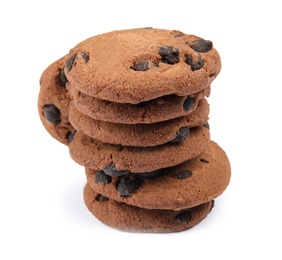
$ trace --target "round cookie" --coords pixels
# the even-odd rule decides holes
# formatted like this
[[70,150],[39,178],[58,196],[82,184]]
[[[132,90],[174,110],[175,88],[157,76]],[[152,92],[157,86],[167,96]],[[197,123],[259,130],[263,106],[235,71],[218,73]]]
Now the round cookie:
[[43,125],[49,134],[54,138],[67,146],[75,130],[69,122],[68,117],[68,113],[70,98],[68,91],[65,86],[67,82],[67,80],[64,74],[64,69],[65,58],[64,56],[47,67],[42,74],[40,78],[40,89],[38,97],[38,110],[41,121]]
[[195,157],[207,148],[210,138],[209,129],[202,126],[200,127],[192,128],[189,135],[189,138],[183,141],[175,143],[169,143],[154,147],[131,147],[116,145],[106,144],[96,140],[86,135],[80,131],[77,131],[72,141],[69,145],[69,150],[71,158],[79,164],[96,170],[104,170],[105,168],[114,166],[117,171],[146,172],[150,172],[159,169],[173,166]]
[[151,233],[164,232],[179,232],[193,227],[201,222],[209,213],[212,209],[214,205],[213,201],[191,208],[185,209],[179,211],[151,209],[144,209],[122,203],[117,202],[101,195],[96,192],[86,183],[83,193],[85,204],[90,212],[103,223],[111,227],[122,231]]
[[182,116],[186,116],[192,112],[197,108],[199,100],[210,95],[210,87],[209,87],[189,96],[182,96],[170,95],[164,96],[137,104],[121,103],[112,102],[95,98],[88,95],[76,89],[68,82],[67,87],[77,109],[82,113],[98,120],[116,123],[131,124],[148,124],[170,120]]
[[112,101],[119,103],[128,103],[135,104],[166,95],[175,94],[179,96],[186,96],[199,91],[208,87],[220,72],[221,66],[221,62],[219,54],[213,46],[212,42],[193,35],[185,34],[181,32],[173,30],[146,28],[133,29],[114,31],[94,36],[83,41],[70,50],[65,66],[65,73],[69,81],[74,87],[82,92],[94,97],[105,100]]
[[230,164],[226,154],[217,143],[210,141],[208,148],[195,158],[187,161],[179,165],[153,173],[151,178],[149,173],[130,174],[119,176],[112,176],[106,175],[104,171],[95,171],[86,167],[86,174],[89,185],[97,192],[116,201],[122,202],[142,208],[155,209],[161,209],[176,210],[193,207],[210,201],[222,194],[230,182],[231,172]]
[[142,147],[155,146],[170,142],[177,142],[189,138],[190,129],[198,126],[202,126],[208,121],[209,109],[209,105],[206,99],[202,99],[199,104],[198,108],[188,115],[186,116],[180,117],[166,121],[152,124],[136,124],[132,125],[126,124],[120,124],[96,120],[89,117],[83,114],[77,110],[72,102],[70,103],[69,118],[70,122],[74,128],[95,139],[104,143],[117,144],[125,146],[138,146]]

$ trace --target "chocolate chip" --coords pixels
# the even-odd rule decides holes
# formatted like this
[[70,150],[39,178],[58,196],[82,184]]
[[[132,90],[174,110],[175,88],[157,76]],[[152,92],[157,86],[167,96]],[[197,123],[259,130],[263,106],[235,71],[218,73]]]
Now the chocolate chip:
[[120,170],[118,171],[115,166],[115,165],[112,164],[108,166],[103,170],[105,174],[106,174],[110,176],[118,176],[125,175],[131,172],[128,170]]
[[76,54],[72,56],[67,60],[66,59],[65,66],[68,72],[71,71],[72,68],[75,60],[77,56],[77,54]]
[[209,161],[208,160],[204,158],[200,158],[200,160],[199,158],[200,162],[209,163]]
[[158,48],[159,55],[162,57],[162,61],[168,64],[172,64],[171,65],[175,64],[179,62],[179,56],[178,58],[179,52],[180,51],[176,48],[172,46],[163,46]]
[[185,100],[183,104],[183,108],[187,111],[190,110],[194,103],[194,98],[193,98],[189,96],[185,99]]
[[177,30],[173,30],[169,33],[171,33],[173,37],[177,38],[182,37],[183,37],[186,35],[182,32]]
[[183,171],[173,175],[172,177],[175,178],[180,179],[184,179],[192,175],[192,172],[189,170],[185,170]]
[[147,71],[149,68],[149,62],[147,61],[146,61],[139,63],[132,67],[133,70],[138,71]]
[[185,60],[186,64],[190,65],[192,70],[193,71],[198,70],[202,68],[205,62],[201,57],[202,56],[198,56],[197,62],[194,62],[193,64],[193,58],[191,54],[187,56],[186,56]]
[[142,182],[141,178],[135,175],[134,178],[130,178],[129,176],[120,176],[117,183],[116,189],[118,193],[122,196],[129,196],[141,186]]
[[95,197],[95,200],[100,202],[104,202],[109,200],[109,198],[103,195],[99,194]]
[[111,183],[112,179],[111,176],[106,175],[103,171],[96,171],[95,176],[95,182],[97,183],[101,183],[106,184]]
[[139,61],[132,63],[134,64],[130,67],[132,70],[139,71],[146,71],[152,68],[158,67],[158,63],[157,61],[152,59],[151,61],[149,57],[148,60],[143,61]]
[[177,224],[180,224],[189,222],[191,219],[191,215],[189,211],[182,211],[182,212],[178,214],[175,218],[175,222],[173,223]]
[[68,81],[68,80],[65,75],[64,70],[65,69],[60,69],[60,75],[59,73],[60,82],[62,86],[65,86]]
[[190,131],[189,127],[181,127],[178,131],[177,136],[170,142],[174,143],[179,142],[184,140],[189,136],[190,132]]
[[67,70],[67,72],[70,72],[75,65],[75,61],[78,56],[80,56],[84,59],[85,63],[88,63],[89,59],[89,55],[87,53],[83,52],[79,52],[77,53],[72,56],[65,62],[65,66]]
[[211,41],[202,39],[198,39],[191,43],[191,45],[190,45],[192,49],[198,52],[202,52],[203,53],[207,52],[211,50],[213,46],[213,43]]
[[210,126],[208,122],[203,125],[203,126],[207,128],[208,129],[210,129]]
[[164,174],[165,174],[165,170],[163,169],[159,169],[151,172],[148,172],[138,173],[138,177],[143,178],[153,178],[158,177]]
[[82,52],[78,54],[82,54],[81,55],[83,58],[86,64],[87,62],[88,64],[89,58],[89,54]]
[[68,141],[68,143],[71,143],[73,140],[76,133],[76,131],[72,132],[68,132],[66,136],[66,137]]
[[179,32],[176,36],[175,34],[175,38],[185,37],[184,36],[186,35],[183,33]]
[[48,104],[43,107],[43,112],[44,116],[47,120],[55,125],[59,124],[61,121],[61,115],[60,111],[56,106],[52,104]]

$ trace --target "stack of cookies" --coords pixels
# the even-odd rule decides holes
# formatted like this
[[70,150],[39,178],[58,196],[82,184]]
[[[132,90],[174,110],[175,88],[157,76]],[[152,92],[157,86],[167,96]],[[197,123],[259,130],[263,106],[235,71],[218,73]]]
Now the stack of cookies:
[[50,135],[62,143],[68,145],[71,158],[79,164],[85,167],[87,181],[84,191],[84,200],[87,207],[100,221],[114,228],[126,231],[155,232],[173,232],[185,230],[196,225],[206,217],[214,205],[214,199],[223,193],[230,181],[231,171],[229,161],[225,153],[218,144],[210,139],[209,124],[209,106],[207,98],[210,94],[211,83],[219,73],[221,68],[220,58],[211,41],[192,35],[185,34],[180,31],[148,28],[114,31],[89,38],[75,46],[68,54],[52,64],[43,73],[40,80],[41,87],[38,100],[39,115],[44,126]]

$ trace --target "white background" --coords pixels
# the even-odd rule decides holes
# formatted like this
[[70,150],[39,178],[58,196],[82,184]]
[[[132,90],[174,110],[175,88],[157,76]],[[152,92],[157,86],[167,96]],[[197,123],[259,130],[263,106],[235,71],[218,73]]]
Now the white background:
[[[1,30],[0,51],[0,116],[1,131],[0,196],[0,259],[102,259],[170,259],[282,259],[281,238],[282,229],[281,198],[281,160],[281,80],[282,70],[281,11],[278,0],[259,1],[211,1],[205,0],[195,1],[111,1],[107,0],[53,1],[0,1],[0,26]],[[83,203],[82,192],[85,182],[84,168],[71,161],[67,148],[53,139],[42,126],[37,110],[37,98],[39,91],[39,78],[43,70],[54,61],[64,55],[75,45],[88,37],[108,31],[148,26],[167,29],[176,29],[212,40],[222,59],[222,71],[213,84],[209,101],[211,106],[210,121],[212,139],[219,143],[229,156],[232,167],[232,178],[229,187],[215,202],[215,208],[203,222],[188,231],[166,234],[148,234],[128,233],[115,230],[102,224],[90,214]]]

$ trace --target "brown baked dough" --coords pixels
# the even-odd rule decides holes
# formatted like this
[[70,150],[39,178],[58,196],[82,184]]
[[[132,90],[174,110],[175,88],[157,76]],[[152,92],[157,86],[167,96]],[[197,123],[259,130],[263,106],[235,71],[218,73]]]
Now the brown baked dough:
[[84,189],[84,200],[87,207],[92,214],[103,223],[111,227],[122,231],[151,233],[178,232],[194,227],[204,219],[210,212],[214,205],[214,200],[198,206],[177,211],[170,210],[144,209],[111,200],[94,191],[87,183]]
[[205,40],[197,36],[183,33],[178,31],[161,29],[155,29],[138,28],[133,29],[114,31],[94,36],[83,41],[70,50],[65,66],[65,73],[72,86],[86,94],[100,99],[122,103],[130,103],[135,104],[166,95],[175,94],[179,96],[186,96],[199,91],[208,87],[220,72],[221,66],[220,56],[214,47],[211,41]]
[[210,87],[188,96],[166,95],[155,99],[139,103],[140,104],[119,103],[98,99],[90,96],[74,88],[71,84],[67,84],[67,88],[74,102],[76,108],[82,113],[97,120],[116,123],[131,124],[149,124],[168,120],[183,116],[186,116],[196,109],[200,100],[205,97],[209,97],[210,93]]
[[[231,172],[230,163],[224,150],[215,142],[211,141],[207,149],[195,158],[187,161],[181,164],[167,169],[163,169],[163,174],[159,173],[156,177],[150,177],[150,173],[135,174],[120,176],[108,177],[106,182],[98,181],[96,175],[98,171],[86,168],[86,175],[89,183],[92,188],[99,193],[114,200],[143,208],[154,209],[162,209],[177,210],[191,207],[208,202],[222,194],[229,184],[231,176]],[[118,183],[122,183],[123,186],[129,184],[135,187],[134,192],[131,188],[131,194],[126,195],[120,193],[129,187],[124,187],[121,191]]]
[[66,78],[63,70],[66,57],[62,57],[47,67],[42,74],[40,78],[40,89],[38,97],[38,110],[41,121],[43,125],[49,134],[54,138],[63,144],[68,145],[69,141],[72,137],[75,130],[69,122],[68,118],[68,114],[70,98],[68,90],[66,88],[67,79]]
[[69,119],[74,128],[97,140],[106,143],[117,144],[125,146],[138,146],[142,147],[155,146],[179,139],[184,140],[184,138],[189,138],[189,133],[191,128],[204,125],[208,122],[209,109],[209,105],[206,99],[202,99],[199,104],[198,108],[186,116],[180,117],[167,121],[150,124],[133,124],[135,125],[112,123],[93,119],[88,116],[83,114],[77,110],[72,101],[70,105]]
[[117,170],[128,170],[132,172],[148,172],[163,168],[170,167],[181,163],[187,160],[195,157],[207,148],[210,138],[209,128],[203,127],[197,127],[192,129],[189,136],[186,140],[176,143],[169,143],[154,147],[132,147],[116,145],[106,144],[96,140],[84,134],[80,130],[76,133],[73,140],[69,145],[69,152],[72,159],[81,165],[97,170],[102,170],[111,165],[115,165]]

